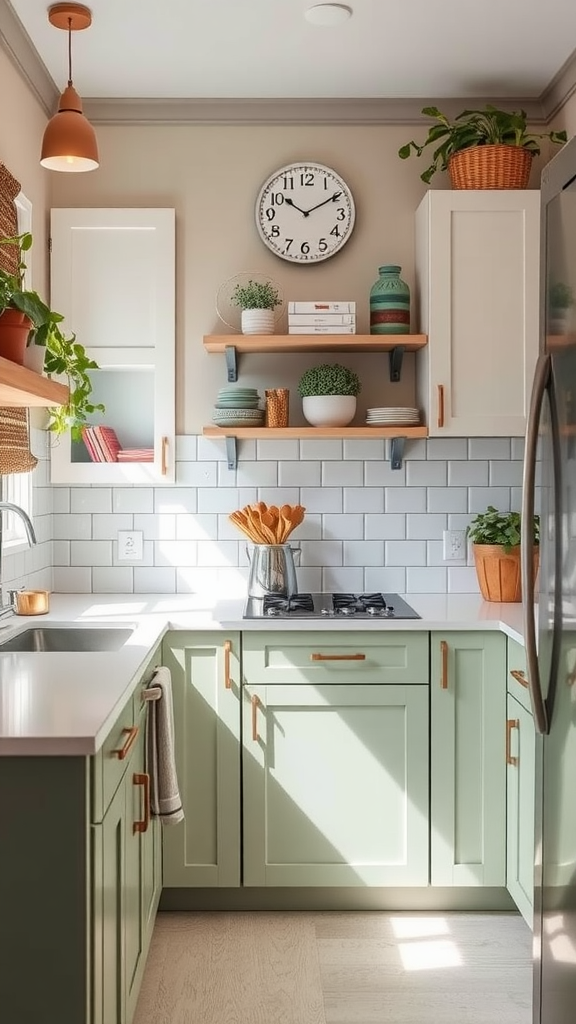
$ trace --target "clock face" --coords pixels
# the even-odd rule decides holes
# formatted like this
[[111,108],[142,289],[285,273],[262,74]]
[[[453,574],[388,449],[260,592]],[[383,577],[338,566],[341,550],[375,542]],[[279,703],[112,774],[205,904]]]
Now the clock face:
[[259,193],[255,211],[257,228],[263,241],[275,255],[290,262],[302,265],[309,265],[328,259],[341,249],[350,237],[354,226],[355,210],[351,191],[339,175],[331,169],[321,164],[304,162],[290,164],[274,172],[264,183]]

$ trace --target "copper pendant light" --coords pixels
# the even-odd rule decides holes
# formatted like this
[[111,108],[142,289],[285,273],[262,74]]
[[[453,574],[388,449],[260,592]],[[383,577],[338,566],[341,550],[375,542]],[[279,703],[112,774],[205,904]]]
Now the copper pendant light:
[[40,164],[47,169],[66,172],[82,172],[96,169],[99,165],[99,158],[96,136],[92,126],[82,113],[82,101],[73,86],[72,77],[71,36],[73,31],[89,28],[92,20],[91,12],[87,7],[74,3],[59,3],[49,7],[48,16],[51,25],[68,32],[68,83],[60,97],[58,111],[47,124],[43,138]]

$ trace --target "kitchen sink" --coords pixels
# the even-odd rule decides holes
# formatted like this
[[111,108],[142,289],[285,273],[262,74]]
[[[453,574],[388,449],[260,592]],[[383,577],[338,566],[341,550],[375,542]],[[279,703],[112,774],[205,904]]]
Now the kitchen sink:
[[78,652],[118,651],[133,633],[133,628],[106,627],[48,626],[28,627],[0,643],[0,654],[6,652]]

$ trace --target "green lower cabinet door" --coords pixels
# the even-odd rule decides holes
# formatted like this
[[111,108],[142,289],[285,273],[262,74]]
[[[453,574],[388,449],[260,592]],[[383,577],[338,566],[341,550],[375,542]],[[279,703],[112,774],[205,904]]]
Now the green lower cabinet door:
[[163,884],[167,887],[232,887],[240,885],[240,638],[238,633],[227,634],[174,632],[163,641],[163,662],[171,671],[174,705],[176,762],[186,820],[163,830]]
[[431,649],[431,883],[438,886],[504,886],[506,872],[506,782],[504,721],[506,712],[506,639],[502,634],[475,632],[432,633]]
[[126,1021],[131,1022],[135,1010],[146,953],[145,915],[144,910],[146,833],[139,830],[147,826],[149,812],[147,805],[148,789],[144,772],[145,764],[144,742],[145,734],[145,720],[142,714],[138,722],[140,728],[130,765],[124,780],[125,800],[125,882],[124,905],[125,949],[124,957]]
[[513,697],[508,695],[507,717],[507,888],[527,923],[532,927],[533,921],[533,902],[535,835],[535,731],[532,715]]
[[243,693],[244,885],[253,886],[425,886],[428,882],[428,687],[419,685],[297,685],[246,686]]
[[125,882],[126,830],[126,791],[122,781],[101,823],[93,826],[94,882],[94,902],[98,909],[94,916],[96,928],[94,934],[94,986],[95,1024],[126,1024],[126,1009],[124,963],[125,931],[124,925],[125,905],[124,892]]

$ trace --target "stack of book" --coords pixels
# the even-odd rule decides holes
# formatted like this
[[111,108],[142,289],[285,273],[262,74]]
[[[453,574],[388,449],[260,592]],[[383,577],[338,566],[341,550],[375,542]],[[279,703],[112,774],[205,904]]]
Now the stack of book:
[[102,426],[87,426],[82,429],[82,437],[85,445],[93,462],[154,462],[154,448],[123,449],[113,428]]
[[288,334],[356,334],[356,303],[349,301],[294,301],[288,303]]

